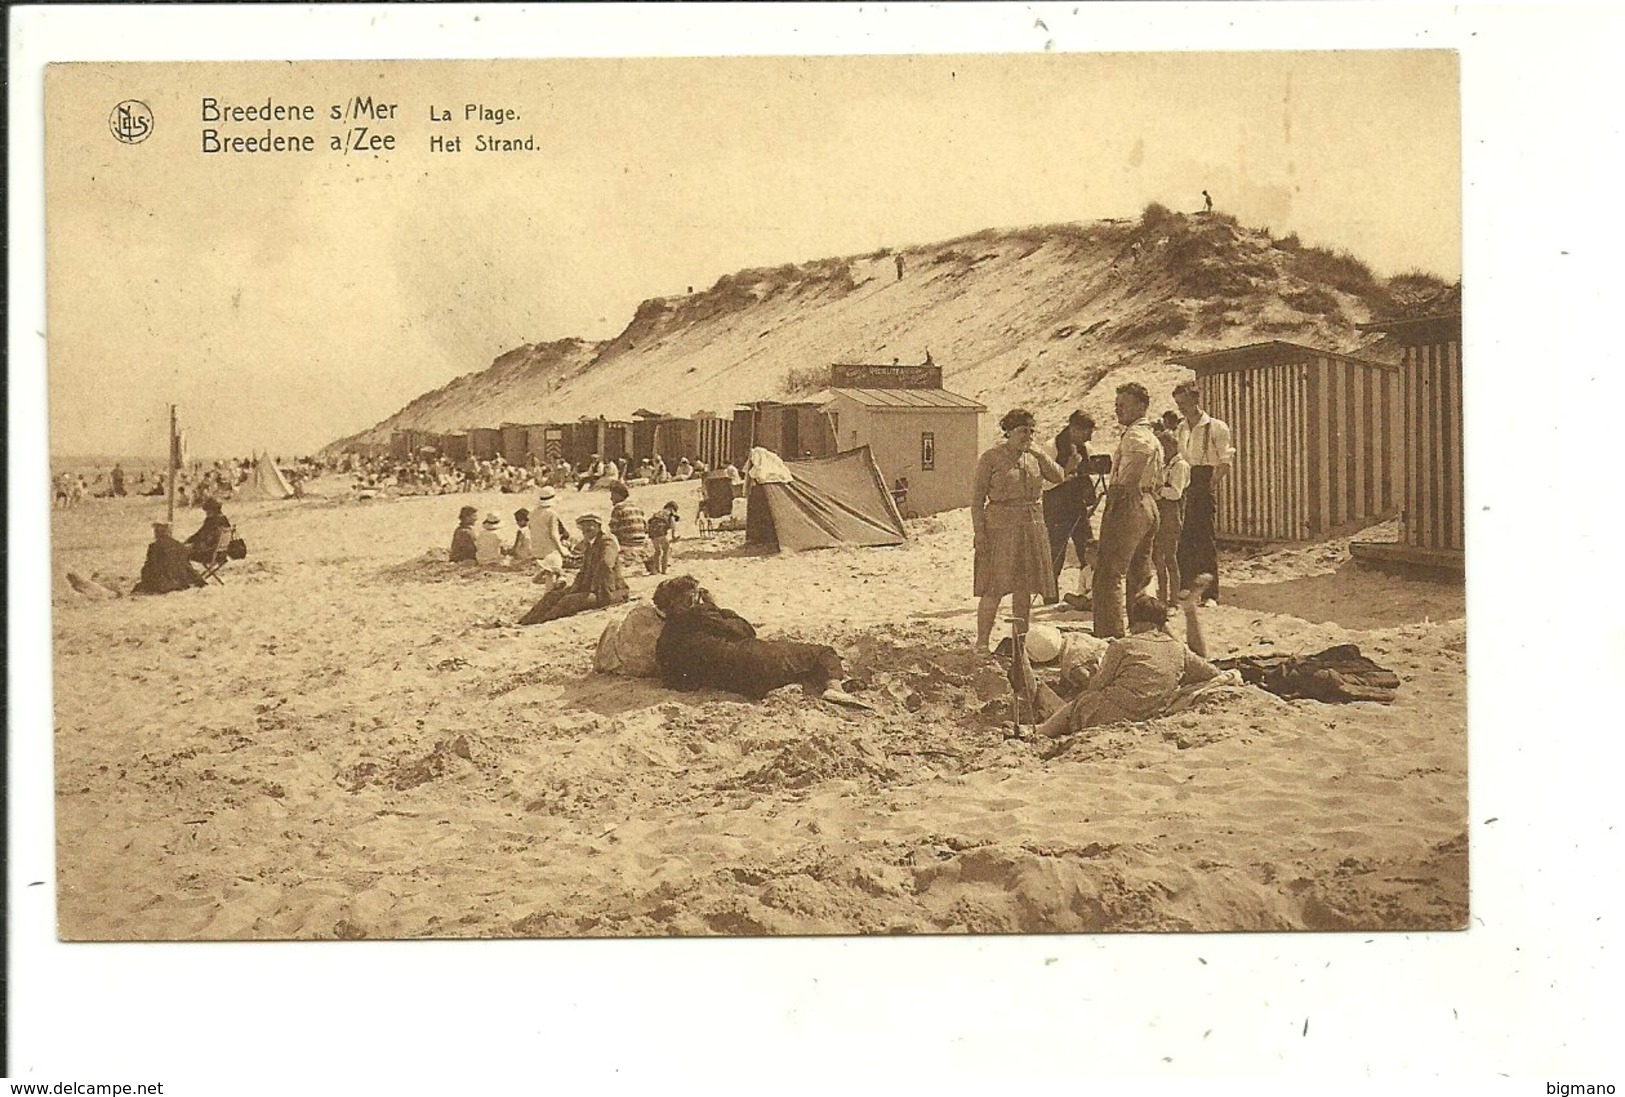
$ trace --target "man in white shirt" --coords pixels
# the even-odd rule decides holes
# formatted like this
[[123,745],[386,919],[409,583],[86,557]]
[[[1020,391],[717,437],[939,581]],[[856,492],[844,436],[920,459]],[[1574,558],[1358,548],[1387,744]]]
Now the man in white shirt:
[[1157,495],[1162,485],[1162,450],[1146,417],[1150,395],[1143,385],[1132,382],[1117,387],[1115,413],[1124,430],[1115,453],[1101,526],[1093,584],[1094,634],[1102,638],[1123,637],[1127,632],[1127,603],[1153,580],[1152,555],[1158,520]]
[[1195,592],[1201,601],[1215,602],[1218,594],[1218,565],[1214,523],[1216,490],[1229,471],[1235,454],[1230,427],[1202,410],[1198,388],[1194,381],[1184,381],[1173,390],[1173,397],[1184,421],[1179,430],[1179,450],[1190,467],[1191,477],[1185,496],[1184,520],[1178,552],[1178,565],[1181,576],[1210,575],[1212,579],[1206,590]]

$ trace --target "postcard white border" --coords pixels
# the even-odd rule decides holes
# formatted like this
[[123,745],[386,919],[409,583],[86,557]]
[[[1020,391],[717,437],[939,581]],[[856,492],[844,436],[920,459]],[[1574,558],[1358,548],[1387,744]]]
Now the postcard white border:
[[[828,1073],[897,1077],[1139,1076],[1179,1081],[1198,1077],[1351,1078],[1444,1077],[1615,1080],[1618,954],[1604,951],[1621,854],[1610,778],[1619,772],[1618,719],[1600,716],[1600,690],[1619,676],[1625,635],[1596,625],[1610,602],[1613,465],[1599,444],[1619,403],[1619,367],[1605,358],[1620,231],[1614,204],[1622,26],[1613,12],[1455,5],[1273,4],[545,7],[438,6],[21,8],[11,10],[9,483],[11,1072],[16,1081],[172,1081],[166,1093],[222,1092],[203,1080],[227,1075],[236,1094],[281,1093],[296,1078],[316,1092],[427,1091],[431,1084],[509,1079],[539,1091],[578,1077],[693,1076],[757,1088]],[[1037,51],[1074,50],[1449,48],[1462,51],[1468,451],[1473,930],[1463,934],[976,938],[972,940],[380,943],[333,945],[66,946],[54,942],[52,879],[42,203],[42,65],[51,60],[336,59]]]

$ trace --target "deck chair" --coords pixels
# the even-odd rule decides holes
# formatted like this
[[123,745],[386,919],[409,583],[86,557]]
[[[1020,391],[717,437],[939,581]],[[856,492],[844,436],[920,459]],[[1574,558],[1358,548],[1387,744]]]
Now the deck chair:
[[227,526],[220,530],[213,551],[204,559],[199,561],[201,572],[205,581],[212,581],[218,585],[225,585],[219,573],[230,560],[229,547],[236,538],[235,527]]
[[715,531],[719,522],[732,516],[735,497],[734,486],[729,476],[724,471],[707,473],[702,482],[702,490],[696,520],[696,527],[702,534],[709,534]]

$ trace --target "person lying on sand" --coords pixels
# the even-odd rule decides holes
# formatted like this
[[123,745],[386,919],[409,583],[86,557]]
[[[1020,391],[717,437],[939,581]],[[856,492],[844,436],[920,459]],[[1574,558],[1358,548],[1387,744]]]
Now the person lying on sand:
[[630,592],[620,569],[618,544],[613,536],[603,531],[603,523],[599,514],[587,513],[575,519],[582,536],[582,567],[571,584],[548,591],[519,621],[519,625],[531,625],[558,619],[588,610],[626,602]]
[[[1175,699],[1181,687],[1213,679],[1223,673],[1205,659],[1206,649],[1197,618],[1196,594],[1187,592],[1181,603],[1187,626],[1187,642],[1182,642],[1166,629],[1170,612],[1167,604],[1147,594],[1137,595],[1129,608],[1130,636],[1112,639],[1082,693],[1048,718],[1039,728],[1040,737],[1061,737],[1087,728],[1116,723],[1144,721],[1161,715]],[[1196,592],[1204,589],[1201,575],[1191,585]]]
[[185,544],[173,538],[169,523],[153,523],[153,541],[149,544],[139,580],[131,592],[141,594],[161,594],[204,586],[206,582],[194,567]]
[[685,690],[712,687],[759,699],[776,688],[799,682],[833,699],[846,696],[839,690],[831,690],[831,683],[840,681],[845,671],[840,656],[828,645],[757,638],[754,626],[738,614],[720,607],[692,575],[683,575],[662,581],[653,592],[653,603],[666,620],[656,646],[656,659],[662,682],[667,688]]

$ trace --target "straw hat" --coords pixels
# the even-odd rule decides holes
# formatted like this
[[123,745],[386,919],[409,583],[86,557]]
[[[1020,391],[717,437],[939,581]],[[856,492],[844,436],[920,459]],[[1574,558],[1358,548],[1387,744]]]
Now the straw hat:
[[501,520],[499,516],[493,512],[489,512],[486,516],[482,524],[488,528],[495,528],[501,524]]
[[539,492],[539,501],[541,505],[548,505],[556,498],[556,492],[554,488],[550,486],[543,486]]
[[1025,639],[1025,646],[1029,659],[1035,663],[1048,663],[1060,657],[1065,646],[1066,639],[1060,630],[1046,624],[1038,623],[1031,625]]

